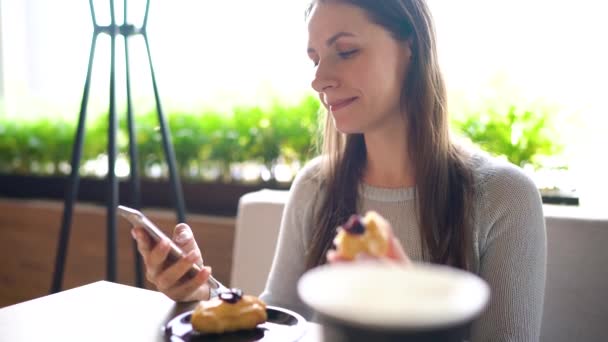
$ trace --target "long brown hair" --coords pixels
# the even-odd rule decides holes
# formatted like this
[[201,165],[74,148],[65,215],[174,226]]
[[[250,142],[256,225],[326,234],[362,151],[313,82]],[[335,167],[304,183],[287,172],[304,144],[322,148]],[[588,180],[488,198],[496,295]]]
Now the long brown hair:
[[[409,68],[404,78],[400,102],[406,116],[409,156],[414,166],[416,186],[416,207],[424,259],[430,262],[449,265],[464,269],[470,269],[470,261],[467,256],[471,243],[469,239],[472,199],[472,178],[467,155],[450,140],[446,90],[437,59],[435,37],[431,14],[424,0],[333,0],[357,6],[366,12],[371,21],[385,28],[398,41],[411,44],[412,55]],[[366,162],[365,143],[362,134],[342,134],[336,130],[330,117],[326,115],[324,125],[322,175],[326,194],[320,203],[312,238],[311,248],[307,252],[307,267],[311,268],[324,263],[327,251],[331,248],[336,232],[335,228],[346,221],[351,214],[357,212],[358,188]],[[318,1],[329,0],[316,0],[308,7],[307,16]]]

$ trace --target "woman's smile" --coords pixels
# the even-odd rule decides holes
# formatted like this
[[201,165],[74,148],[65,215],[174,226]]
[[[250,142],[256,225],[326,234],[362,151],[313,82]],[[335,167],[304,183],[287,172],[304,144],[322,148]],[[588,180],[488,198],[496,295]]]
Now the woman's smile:
[[333,113],[338,111],[348,106],[358,99],[358,97],[350,97],[352,98],[348,98],[331,102],[332,103],[328,103],[329,110]]

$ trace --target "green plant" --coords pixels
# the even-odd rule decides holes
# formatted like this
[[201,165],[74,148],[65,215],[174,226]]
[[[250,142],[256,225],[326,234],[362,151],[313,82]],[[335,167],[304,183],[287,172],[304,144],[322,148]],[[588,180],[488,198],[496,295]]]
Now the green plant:
[[274,129],[271,124],[272,118],[272,112],[264,110],[259,107],[238,107],[233,110],[231,118],[231,125],[237,138],[234,142],[236,151],[232,151],[232,162],[257,161],[269,165],[279,156],[279,147],[280,141]]
[[71,160],[72,145],[75,128],[74,124],[64,119],[58,119],[44,118],[44,119],[33,122],[28,132],[30,144],[31,144],[31,139],[35,139],[35,152],[38,154],[31,156],[41,164],[39,166],[46,169],[53,174],[57,174],[61,173],[60,164]]
[[514,164],[522,167],[527,165],[540,166],[540,157],[554,155],[562,151],[563,145],[559,142],[552,119],[552,113],[549,108],[540,106],[527,108],[522,108],[512,105],[505,107],[490,103],[485,109],[460,114],[452,123],[456,130],[486,151],[492,154],[505,157]]
[[176,159],[176,163],[181,175],[187,178],[191,175],[193,169],[196,170],[198,166],[199,152],[201,148],[206,142],[205,136],[202,132],[200,123],[202,119],[191,113],[176,112],[170,114],[168,122],[171,133],[171,137]]
[[[236,163],[253,162],[264,164],[269,169],[279,161],[306,161],[312,156],[317,124],[318,101],[309,95],[299,103],[288,105],[276,102],[268,108],[257,106],[239,106],[227,113],[208,110],[198,113],[171,111],[166,117],[171,134],[178,170],[183,177],[198,178],[202,177],[202,169],[210,165],[219,166],[224,180],[230,180],[230,167]],[[55,173],[62,172],[60,165],[70,163],[73,143],[76,132],[76,120],[69,121],[48,117],[31,120],[19,119],[8,120],[3,115],[0,119],[0,171],[26,173]],[[139,168],[144,175],[151,176],[150,170],[155,166],[160,166],[166,176],[166,164],[157,112],[151,111],[135,115],[135,123]],[[106,154],[107,146],[108,113],[88,117],[83,148],[82,164]],[[117,134],[118,155],[128,158],[128,130],[125,114],[119,113],[119,130]]]
[[1,118],[0,123],[0,158],[1,168],[3,172],[55,174],[60,172],[60,164],[70,159],[71,146],[73,125],[64,120],[42,117],[37,120],[13,119]]
[[298,104],[286,108],[277,106],[273,112],[272,124],[275,128],[278,138],[281,142],[280,146],[281,150],[280,154],[286,158],[288,162],[297,160],[302,163],[314,156],[316,152],[314,143],[318,130],[318,115],[320,107],[320,103],[315,97],[307,96],[302,99]]
[[9,172],[14,171],[15,166],[15,162],[17,158],[18,150],[17,135],[18,129],[16,126],[15,122],[9,120],[3,116],[0,119],[0,171],[5,172]]

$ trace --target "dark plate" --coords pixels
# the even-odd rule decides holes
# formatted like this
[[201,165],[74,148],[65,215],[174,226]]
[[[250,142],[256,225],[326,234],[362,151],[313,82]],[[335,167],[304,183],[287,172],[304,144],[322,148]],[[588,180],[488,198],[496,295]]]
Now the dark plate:
[[164,333],[167,341],[181,342],[198,341],[237,342],[262,341],[283,341],[287,342],[296,341],[306,332],[306,320],[300,315],[292,311],[283,308],[271,306],[267,306],[266,310],[268,318],[266,322],[259,325],[254,329],[222,334],[200,334],[193,330],[190,322],[192,311],[186,312],[175,317],[164,326]]

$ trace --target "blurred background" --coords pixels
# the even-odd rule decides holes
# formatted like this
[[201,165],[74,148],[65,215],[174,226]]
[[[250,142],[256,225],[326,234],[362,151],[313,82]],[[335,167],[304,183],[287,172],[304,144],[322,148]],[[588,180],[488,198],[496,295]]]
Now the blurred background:
[[[608,24],[600,19],[600,3],[590,0],[579,1],[574,7],[569,1],[497,1],[466,0],[455,2],[429,0],[436,22],[440,60],[449,89],[453,131],[483,148],[524,168],[536,181],[547,201],[601,207],[608,185],[603,177],[608,169],[603,133],[608,129],[604,99],[607,93],[608,49],[603,43]],[[306,55],[306,27],[302,13],[307,1],[256,1],[236,0],[217,2],[181,0],[151,3],[148,32],[163,108],[169,119],[180,172],[186,180],[256,183],[273,182],[287,186],[301,165],[313,155],[319,105],[309,87],[314,68]],[[89,54],[92,26],[87,1],[2,0],[0,10],[0,172],[7,174],[68,175],[69,163]],[[143,38],[135,36],[130,41],[130,57],[135,114],[137,118],[141,167],[146,178],[162,178],[168,176],[159,143],[160,139]],[[83,175],[101,177],[108,171],[105,159],[110,52],[108,35],[101,35],[96,49],[82,169]],[[120,177],[128,176],[123,42],[117,39],[117,100],[121,120],[120,153],[116,171]],[[146,1],[129,1],[129,21],[139,26],[142,20]],[[94,1],[100,25],[110,23],[108,1]],[[122,23],[122,1],[116,1],[117,20]]]

